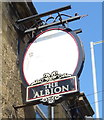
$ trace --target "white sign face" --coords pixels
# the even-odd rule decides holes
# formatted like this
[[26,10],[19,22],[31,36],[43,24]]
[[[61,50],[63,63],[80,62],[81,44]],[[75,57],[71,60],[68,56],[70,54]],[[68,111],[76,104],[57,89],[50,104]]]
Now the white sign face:
[[53,30],[48,30],[42,33],[28,46],[24,56],[22,69],[23,71],[23,75],[26,82],[29,85],[35,81],[36,80],[42,78],[44,73],[50,73],[54,71],[58,71],[60,73],[65,73],[72,74],[72,76],[77,68],[79,59],[79,50],[78,45],[74,36],[69,32],[64,31],[59,29],[55,29]]

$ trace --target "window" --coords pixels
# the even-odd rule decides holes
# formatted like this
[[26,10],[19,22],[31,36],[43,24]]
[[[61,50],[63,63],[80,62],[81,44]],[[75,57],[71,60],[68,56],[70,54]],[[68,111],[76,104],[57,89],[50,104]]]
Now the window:
[[44,120],[43,119],[39,113],[37,111],[36,114],[36,118],[40,120]]
[[50,111],[48,106],[41,104],[40,104],[36,106],[36,119],[40,118],[38,119],[40,120],[48,120]]
[[47,118],[49,117],[49,110],[48,106],[41,104],[38,105],[39,107]]

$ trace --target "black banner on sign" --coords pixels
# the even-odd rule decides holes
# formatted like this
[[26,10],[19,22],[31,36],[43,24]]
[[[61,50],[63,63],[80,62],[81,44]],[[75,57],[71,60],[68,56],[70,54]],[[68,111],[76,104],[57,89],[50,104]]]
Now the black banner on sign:
[[65,96],[63,95],[69,94],[74,92],[78,92],[77,81],[78,81],[76,77],[77,76],[73,76],[66,78],[62,79],[58,79],[54,81],[48,82],[49,83],[45,82],[37,85],[29,86],[27,88],[27,93],[26,102],[39,101],[41,103],[53,104],[57,101],[61,99],[63,97]]

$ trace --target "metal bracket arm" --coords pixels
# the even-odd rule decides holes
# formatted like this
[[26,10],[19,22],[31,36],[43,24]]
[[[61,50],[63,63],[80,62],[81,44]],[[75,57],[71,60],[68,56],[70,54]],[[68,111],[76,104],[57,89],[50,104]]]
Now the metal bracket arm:
[[50,11],[44,13],[31,16],[21,19],[17,20],[16,23],[23,23],[26,22],[24,23],[38,19],[41,19],[39,18],[43,17],[56,13],[66,10],[71,9],[71,6],[70,5],[60,8]]
[[36,105],[38,103],[26,103],[28,104],[17,105],[19,106],[13,105],[13,107],[16,111],[17,109],[26,107]]
[[[54,25],[58,25],[64,23],[69,22],[80,19],[81,18],[83,17],[81,16],[75,16],[70,18],[60,21],[62,22],[59,21],[49,24],[41,26],[38,27],[38,30],[45,28],[50,27]],[[31,28],[24,31],[25,34],[33,31],[37,30],[36,26],[35,28]]]

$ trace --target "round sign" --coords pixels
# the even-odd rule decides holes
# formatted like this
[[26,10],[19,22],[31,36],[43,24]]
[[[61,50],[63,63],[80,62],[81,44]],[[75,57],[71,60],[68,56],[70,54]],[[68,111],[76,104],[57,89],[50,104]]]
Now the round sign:
[[52,28],[44,31],[37,35],[33,42],[29,44],[29,45],[26,49],[23,57],[22,66],[22,71],[23,83],[27,86],[34,82],[36,80],[40,80],[38,79],[42,78],[44,73],[51,73],[54,71],[58,71],[58,73],[67,73],[73,75],[75,75],[79,77],[80,74],[82,69],[84,58],[83,49],[80,41],[78,37],[74,32],[70,31],[60,28]]

